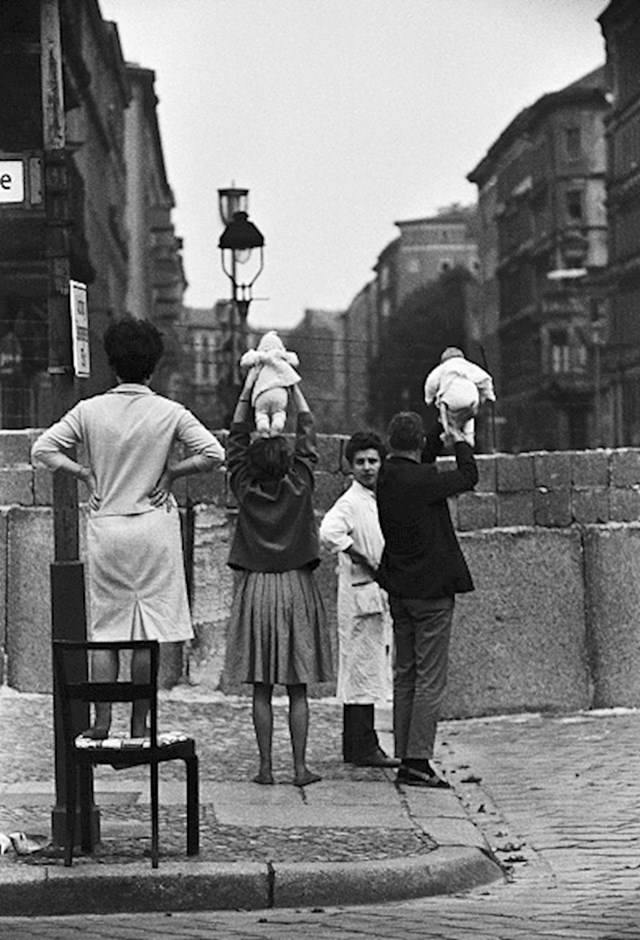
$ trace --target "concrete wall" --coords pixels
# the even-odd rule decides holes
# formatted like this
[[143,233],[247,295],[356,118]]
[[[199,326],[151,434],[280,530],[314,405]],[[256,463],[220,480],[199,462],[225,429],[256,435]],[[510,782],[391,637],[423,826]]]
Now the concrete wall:
[[[477,490],[452,501],[452,511],[477,589],[457,599],[445,717],[457,717],[529,710],[570,710],[589,707],[640,706],[640,569],[640,450],[482,456]],[[33,471],[27,460],[34,432],[0,432],[0,645],[2,649],[2,681],[21,691],[50,690],[49,564],[53,559],[50,475]],[[166,685],[182,679],[209,690],[226,688],[223,671],[226,624],[233,591],[233,572],[225,565],[236,512],[223,474],[219,472],[183,481],[177,494],[192,522],[192,609],[196,638],[186,650],[176,643],[164,651],[163,676]],[[349,482],[341,467],[345,437],[321,437],[321,462],[317,478],[317,508],[320,516]],[[335,562],[324,555],[317,577],[327,605],[335,649]],[[329,685],[312,691],[329,695],[334,689]]]

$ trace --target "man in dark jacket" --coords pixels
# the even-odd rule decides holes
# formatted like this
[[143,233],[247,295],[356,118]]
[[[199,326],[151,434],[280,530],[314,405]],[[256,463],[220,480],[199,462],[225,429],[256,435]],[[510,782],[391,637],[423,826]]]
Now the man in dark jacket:
[[446,686],[449,645],[455,594],[474,590],[474,586],[451,521],[447,498],[473,488],[478,477],[473,451],[458,426],[450,429],[447,442],[453,445],[457,468],[446,471],[436,469],[435,459],[442,447],[439,424],[425,437],[421,416],[413,412],[402,412],[393,417],[388,428],[389,456],[380,471],[377,488],[378,510],[385,546],[377,577],[378,582],[389,594],[395,641],[393,725],[396,757],[402,760],[396,782],[414,786],[448,787],[431,766],[440,703]]

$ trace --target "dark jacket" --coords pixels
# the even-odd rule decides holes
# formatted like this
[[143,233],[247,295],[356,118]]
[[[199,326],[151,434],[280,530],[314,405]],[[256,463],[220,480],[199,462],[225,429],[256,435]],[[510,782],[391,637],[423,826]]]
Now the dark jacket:
[[247,456],[250,439],[250,425],[242,423],[232,425],[226,449],[231,488],[238,503],[238,518],[228,561],[231,568],[265,572],[280,572],[305,567],[315,568],[319,563],[319,542],[313,507],[314,476],[313,469],[318,459],[314,422],[310,412],[299,412],[297,417],[295,447],[292,465],[285,477],[279,480],[257,480],[252,476]]
[[378,510],[385,546],[377,578],[380,585],[392,596],[407,598],[434,599],[474,590],[474,586],[451,521],[447,498],[473,488],[479,478],[471,446],[463,442],[455,444],[456,470],[440,471],[436,468],[435,457],[441,446],[439,439],[440,426],[436,426],[427,436],[422,463],[391,455],[384,463],[380,471],[377,488]]

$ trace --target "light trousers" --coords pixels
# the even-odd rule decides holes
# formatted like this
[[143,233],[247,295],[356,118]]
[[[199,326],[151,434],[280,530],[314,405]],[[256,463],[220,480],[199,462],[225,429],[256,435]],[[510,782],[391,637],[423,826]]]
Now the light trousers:
[[395,643],[393,722],[395,757],[402,759],[432,759],[439,712],[447,681],[449,647],[454,607],[454,597],[449,597],[425,600],[390,597]]

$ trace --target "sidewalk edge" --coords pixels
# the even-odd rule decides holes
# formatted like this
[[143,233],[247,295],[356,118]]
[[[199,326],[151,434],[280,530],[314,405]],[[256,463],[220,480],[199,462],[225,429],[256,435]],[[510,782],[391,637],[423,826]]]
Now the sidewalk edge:
[[371,903],[462,892],[505,878],[502,869],[479,848],[466,846],[442,846],[425,855],[355,863],[199,863],[161,862],[157,871],[142,863],[97,868],[90,872],[53,866],[0,870],[0,916],[53,916],[57,915],[242,909],[247,910],[288,907]]

